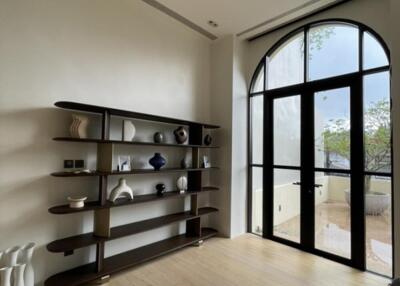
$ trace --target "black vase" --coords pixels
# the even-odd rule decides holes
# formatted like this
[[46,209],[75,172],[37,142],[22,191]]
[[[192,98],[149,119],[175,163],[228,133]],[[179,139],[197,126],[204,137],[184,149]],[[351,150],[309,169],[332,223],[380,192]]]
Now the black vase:
[[186,160],[184,159],[186,158],[183,158],[180,163],[181,168],[183,169],[187,169],[188,168],[188,164]]
[[159,196],[161,196],[166,192],[166,188],[165,184],[159,183],[161,184],[157,184],[155,188],[156,188],[157,192],[158,197]]
[[158,132],[156,132],[153,137],[155,143],[162,143],[164,139],[164,135],[162,133]]
[[204,144],[207,146],[211,145],[212,141],[212,137],[208,134],[204,137]]
[[186,142],[188,137],[188,136],[187,132],[183,126],[181,126],[174,130],[175,139],[178,144],[182,144]]
[[160,153],[155,153],[155,155],[149,160],[149,164],[153,166],[155,170],[160,170],[160,168],[166,164],[166,160],[162,157]]

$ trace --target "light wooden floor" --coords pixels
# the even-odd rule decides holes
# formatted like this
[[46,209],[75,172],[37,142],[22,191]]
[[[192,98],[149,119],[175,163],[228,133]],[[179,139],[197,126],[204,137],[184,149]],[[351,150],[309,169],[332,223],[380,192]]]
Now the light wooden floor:
[[354,285],[371,286],[387,285],[389,281],[381,277],[368,273],[358,271],[348,267],[307,253],[249,234],[245,234],[233,240],[222,238],[214,238],[205,241],[204,245],[200,247],[189,247],[114,276],[104,285],[111,286],[131,285],[138,286],[229,286],[270,286],[325,286],[350,286]]

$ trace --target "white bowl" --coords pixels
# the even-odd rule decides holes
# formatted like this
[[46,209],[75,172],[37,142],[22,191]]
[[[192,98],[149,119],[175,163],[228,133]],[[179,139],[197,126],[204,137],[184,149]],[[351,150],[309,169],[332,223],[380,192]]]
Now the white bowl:
[[84,203],[87,198],[88,197],[68,197],[69,204],[70,208],[80,208],[84,207]]

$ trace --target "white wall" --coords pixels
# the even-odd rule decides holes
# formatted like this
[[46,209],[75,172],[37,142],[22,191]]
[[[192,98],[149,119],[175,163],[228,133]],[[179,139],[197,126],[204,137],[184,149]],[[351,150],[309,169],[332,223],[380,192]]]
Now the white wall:
[[211,90],[212,104],[210,105],[211,113],[211,120],[220,124],[221,128],[218,132],[217,139],[221,148],[217,150],[212,151],[212,157],[218,165],[224,168],[217,174],[211,174],[211,181],[216,185],[223,186],[220,192],[211,195],[211,204],[219,209],[218,215],[211,215],[210,223],[225,236],[230,236],[231,230],[231,195],[230,191],[231,187],[232,147],[232,101],[233,79],[233,37],[229,36],[212,42],[211,53]]
[[[46,211],[50,206],[65,203],[67,195],[84,194],[95,197],[97,190],[97,181],[93,178],[62,179],[50,177],[50,173],[60,169],[64,158],[84,158],[94,166],[95,145],[57,143],[50,139],[55,136],[66,135],[71,113],[53,107],[54,101],[67,100],[108,106],[192,120],[210,121],[210,41],[139,0],[59,0],[0,0],[0,156],[0,249],[33,241],[39,245],[34,258],[37,282],[41,283],[50,274],[79,265],[89,259],[93,259],[94,248],[78,250],[72,257],[47,252],[44,245],[53,240],[92,229],[92,213],[61,216],[51,215]],[[112,224],[119,224],[182,210],[184,206],[182,201],[172,201],[112,210]],[[129,237],[107,244],[107,255],[159,240],[182,231],[182,227],[172,226]],[[146,176],[131,176],[128,182],[138,194],[153,192],[152,186],[160,180],[165,181],[171,188],[174,180],[167,175],[162,177]],[[140,149],[119,148],[120,153],[129,153],[138,158]],[[163,149],[171,164],[179,161],[170,150]],[[143,157],[151,156],[153,149],[145,149]],[[139,131],[138,136],[149,137]],[[206,195],[203,204],[208,204]]]

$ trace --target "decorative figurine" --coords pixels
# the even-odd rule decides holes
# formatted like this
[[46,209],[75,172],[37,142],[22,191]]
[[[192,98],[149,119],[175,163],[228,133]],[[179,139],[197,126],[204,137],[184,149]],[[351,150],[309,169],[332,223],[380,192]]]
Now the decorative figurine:
[[160,132],[156,132],[153,137],[155,143],[163,143],[164,139],[164,135]]
[[24,273],[24,286],[34,286],[34,271],[32,263],[32,258],[35,246],[35,243],[31,242],[21,247],[20,253],[21,261],[22,263],[26,264],[25,270]]
[[188,137],[188,135],[186,130],[182,125],[175,130],[174,131],[175,139],[178,144],[182,144],[186,142]]
[[188,164],[185,158],[184,158],[180,161],[180,165],[182,169],[187,169],[188,168]]
[[211,135],[207,134],[204,138],[204,144],[207,146],[211,145],[212,141],[212,139]]
[[88,117],[82,115],[72,114],[72,118],[73,120],[70,127],[70,133],[71,137],[76,138],[87,138],[87,129],[89,121]]
[[84,203],[87,198],[88,197],[68,197],[69,204],[70,208],[82,208],[84,207]]
[[161,183],[160,183],[156,185],[157,195],[160,196],[164,196],[162,195],[166,192],[166,188],[165,184]]
[[187,178],[184,176],[182,176],[178,178],[177,183],[177,187],[181,194],[185,192],[187,189],[187,183],[188,185]]
[[128,120],[123,120],[122,137],[122,141],[132,141],[135,136],[136,132],[136,128],[132,121]]
[[149,164],[154,167],[154,169],[158,171],[162,167],[166,164],[166,160],[162,157],[160,153],[155,153],[155,155],[149,160]]
[[124,178],[120,178],[119,181],[118,185],[113,189],[112,190],[109,197],[109,201],[114,202],[119,198],[127,198],[131,200],[133,200],[133,192],[131,188],[126,184],[126,180]]
[[26,265],[27,264],[18,264],[13,267],[13,286],[24,286],[24,273]]
[[3,286],[11,286],[11,276],[13,268],[11,267],[2,267],[4,268],[0,268],[0,285]]

